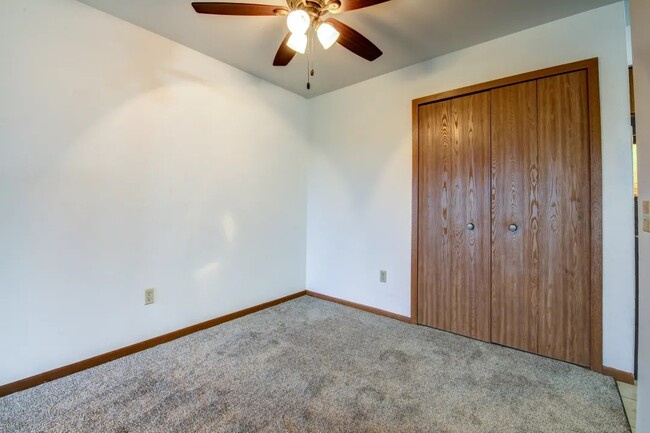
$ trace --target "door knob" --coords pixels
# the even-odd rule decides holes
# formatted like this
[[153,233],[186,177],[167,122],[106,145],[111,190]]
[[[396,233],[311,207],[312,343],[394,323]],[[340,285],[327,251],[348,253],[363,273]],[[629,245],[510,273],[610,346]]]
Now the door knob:
[[476,227],[475,226],[473,223],[469,223],[468,225],[467,223],[467,229],[470,231],[474,231]]
[[515,232],[518,230],[518,226],[516,224],[513,224],[509,225],[509,230],[514,233]]

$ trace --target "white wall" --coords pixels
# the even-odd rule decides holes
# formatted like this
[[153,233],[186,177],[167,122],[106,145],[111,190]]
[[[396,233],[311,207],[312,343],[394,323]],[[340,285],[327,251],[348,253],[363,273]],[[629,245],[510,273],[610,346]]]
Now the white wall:
[[[304,289],[306,205],[304,99],[212,59],[72,0],[4,0],[0,1],[0,277],[0,385]],[[157,303],[146,308],[143,304],[145,287],[157,287]]]
[[[629,372],[633,371],[634,335],[634,249],[631,134],[629,124],[629,104],[624,6],[622,2],[495,40],[403,69],[311,100],[312,127],[310,159],[308,168],[307,285],[309,289],[408,316],[410,311],[412,141],[411,136],[411,99],[516,74],[593,57],[600,57],[603,145],[604,265],[604,365]],[[388,270],[388,284],[379,284],[379,269]]]
[[[650,173],[648,169],[650,165],[650,28],[648,24],[650,20],[650,3],[646,0],[631,0],[631,15],[634,68],[635,103],[636,108],[638,173],[639,197],[640,202],[650,200]],[[641,230],[639,234],[640,262],[639,337],[639,357],[638,361],[639,369],[637,407],[637,432],[642,433],[650,432],[650,234]],[[638,220],[642,222],[642,214]]]

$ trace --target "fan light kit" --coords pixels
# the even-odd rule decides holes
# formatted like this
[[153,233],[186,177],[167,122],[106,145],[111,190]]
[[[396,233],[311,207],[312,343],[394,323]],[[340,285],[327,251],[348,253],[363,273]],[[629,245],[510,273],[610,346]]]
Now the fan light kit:
[[305,54],[308,42],[308,38],[306,34],[292,33],[287,42],[287,46],[297,52],[301,54]]
[[340,34],[331,24],[327,23],[321,23],[317,30],[317,35],[321,44],[327,50],[337,41],[340,36]]
[[308,14],[303,10],[295,10],[288,14],[287,19],[287,25],[290,31],[295,34],[305,34],[309,28],[311,23],[311,20]]
[[[301,9],[297,9],[288,14],[287,19],[287,25],[292,34],[287,45],[299,53],[304,54],[307,46],[307,39],[306,34],[311,25],[311,19],[308,13]],[[331,24],[324,22],[318,22],[317,31],[317,36],[324,49],[329,49],[338,39],[340,34]]]
[[[309,43],[316,37],[324,49],[328,49],[338,42],[342,46],[359,56],[369,61],[374,61],[383,54],[381,50],[361,34],[340,21],[329,16],[388,2],[390,0],[287,0],[287,7],[267,5],[226,2],[196,2],[191,4],[197,13],[216,15],[243,16],[286,16],[286,23],[289,30],[276,54],[273,66],[285,66],[289,64],[296,53],[308,54],[308,77],[315,75],[312,63],[313,43]],[[308,80],[307,88],[311,88]]]

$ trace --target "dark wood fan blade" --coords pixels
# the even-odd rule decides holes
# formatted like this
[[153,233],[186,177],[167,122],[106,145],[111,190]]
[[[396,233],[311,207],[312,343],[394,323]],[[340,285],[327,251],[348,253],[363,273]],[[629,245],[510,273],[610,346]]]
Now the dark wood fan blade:
[[331,25],[341,34],[337,42],[344,47],[363,58],[370,61],[373,61],[380,57],[383,53],[380,49],[365,37],[355,30],[343,23],[333,18],[330,18],[325,21]]
[[359,9],[365,8],[390,1],[391,0],[341,0],[341,7],[337,10],[332,13],[339,13]]
[[288,9],[284,7],[272,5],[248,4],[225,2],[195,2],[191,4],[197,13],[206,14],[225,15],[248,16],[273,16],[277,15],[276,11],[281,11],[288,12]]
[[283,40],[281,45],[278,50],[273,63],[274,66],[287,66],[291,61],[297,52],[287,46],[287,43],[292,33],[289,33]]

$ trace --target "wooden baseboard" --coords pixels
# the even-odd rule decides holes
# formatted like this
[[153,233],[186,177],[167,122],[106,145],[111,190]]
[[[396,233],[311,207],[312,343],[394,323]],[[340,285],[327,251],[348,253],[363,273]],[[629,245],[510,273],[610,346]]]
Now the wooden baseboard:
[[603,366],[602,373],[609,376],[613,377],[617,381],[625,383],[635,385],[635,378],[633,373],[626,372],[609,367]]
[[405,316],[368,306],[348,301],[311,291],[307,291],[306,294],[313,297],[324,300],[336,303],[353,308],[364,311],[383,316],[391,318],[397,320],[408,323],[413,323],[410,317]]
[[0,397],[24,390],[109,362],[159,345],[188,335],[193,333],[213,327],[280,304],[306,295],[306,290],[297,293],[254,306],[169,333],[106,353],[33,376],[15,382],[0,386]]

